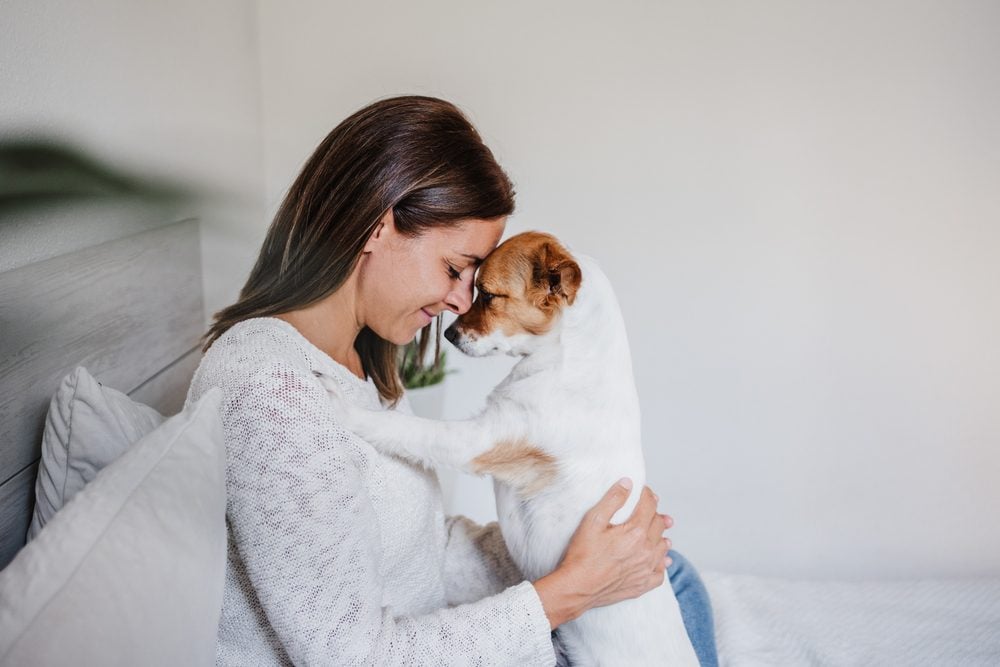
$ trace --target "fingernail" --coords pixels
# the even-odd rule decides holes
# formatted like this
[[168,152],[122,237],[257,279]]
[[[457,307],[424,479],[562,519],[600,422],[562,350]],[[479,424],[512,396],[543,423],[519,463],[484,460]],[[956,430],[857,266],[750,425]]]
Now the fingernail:
[[633,481],[629,478],[625,477],[621,479],[617,483],[626,489],[631,490],[633,486]]

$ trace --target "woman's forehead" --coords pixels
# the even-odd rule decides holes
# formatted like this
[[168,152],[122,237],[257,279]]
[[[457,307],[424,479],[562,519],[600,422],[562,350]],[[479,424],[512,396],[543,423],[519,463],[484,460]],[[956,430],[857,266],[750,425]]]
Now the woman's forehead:
[[477,264],[481,263],[485,258],[497,245],[503,233],[505,225],[505,219],[498,220],[470,220],[446,227],[438,227],[433,230],[437,242],[448,251]]

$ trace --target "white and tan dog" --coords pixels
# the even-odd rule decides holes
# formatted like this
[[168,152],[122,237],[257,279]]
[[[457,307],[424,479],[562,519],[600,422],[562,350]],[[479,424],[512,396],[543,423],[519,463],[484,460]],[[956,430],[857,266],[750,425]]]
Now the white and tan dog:
[[[359,408],[333,394],[337,410],[345,425],[378,449],[433,467],[444,467],[493,476],[500,527],[513,560],[530,581],[554,571],[583,516],[619,478],[628,477],[635,482],[629,500],[611,521],[619,524],[630,516],[645,483],[638,403],[624,323],[609,281],[592,259],[572,255],[552,235],[530,232],[512,237],[487,256],[477,276],[478,296],[472,307],[447,330],[446,337],[468,355],[479,356],[500,353],[523,357],[488,397],[485,409],[474,419],[452,422],[423,419],[396,411],[376,412]],[[669,582],[636,599],[593,609],[558,629],[572,665],[677,666],[698,665]]]

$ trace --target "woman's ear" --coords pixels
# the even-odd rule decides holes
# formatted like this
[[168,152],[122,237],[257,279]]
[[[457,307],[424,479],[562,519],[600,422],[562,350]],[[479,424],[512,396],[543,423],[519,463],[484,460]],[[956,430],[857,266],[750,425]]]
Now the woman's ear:
[[383,244],[388,234],[388,230],[391,226],[394,230],[394,224],[393,209],[389,208],[376,224],[375,229],[369,237],[362,252],[369,253],[376,249],[382,242]]

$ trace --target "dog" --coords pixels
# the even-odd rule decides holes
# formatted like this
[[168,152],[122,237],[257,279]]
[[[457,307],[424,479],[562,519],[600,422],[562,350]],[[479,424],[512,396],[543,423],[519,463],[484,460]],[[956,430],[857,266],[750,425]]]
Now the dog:
[[[641,447],[639,406],[624,323],[611,284],[593,259],[572,253],[552,235],[528,231],[506,240],[485,259],[477,275],[477,295],[473,305],[446,330],[445,337],[467,355],[508,354],[522,358],[488,397],[485,409],[474,419],[450,422],[423,419],[397,411],[368,411],[340,397],[334,383],[326,383],[343,424],[380,451],[432,467],[456,468],[468,473],[493,476],[500,529],[513,560],[531,582],[555,570],[583,516],[617,480],[628,476],[634,483],[628,501],[611,519],[616,525],[631,516],[646,479]],[[683,624],[676,598],[669,583],[634,599],[591,610],[558,628],[559,638],[572,665],[697,666],[698,661]]]

